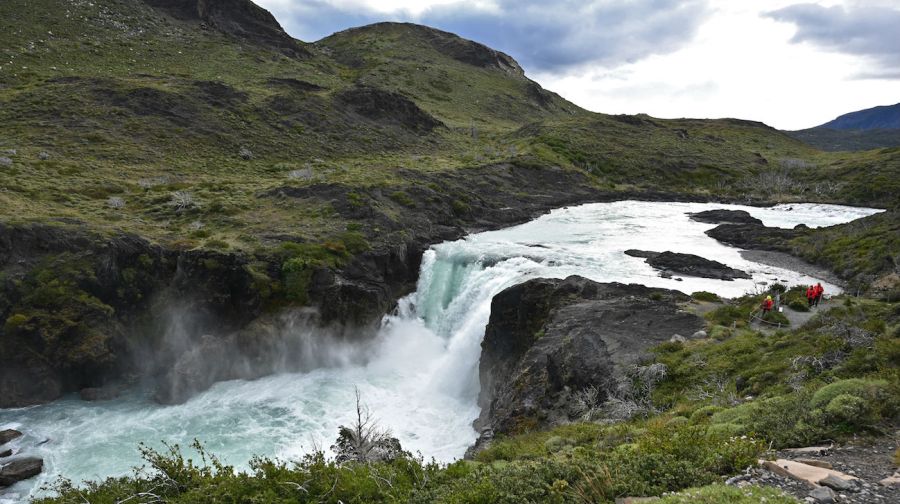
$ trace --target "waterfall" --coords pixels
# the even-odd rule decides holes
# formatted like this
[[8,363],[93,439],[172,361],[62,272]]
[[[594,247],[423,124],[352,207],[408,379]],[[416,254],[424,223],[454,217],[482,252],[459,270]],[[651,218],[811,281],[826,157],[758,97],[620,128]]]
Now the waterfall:
[[[0,428],[20,428],[27,433],[21,444],[46,461],[43,475],[0,493],[0,502],[17,502],[60,474],[77,481],[127,474],[130,467],[141,464],[136,446],[142,441],[159,448],[161,441],[187,446],[196,437],[225,462],[243,469],[253,454],[294,459],[317,446],[327,448],[334,442],[338,426],[352,421],[355,387],[384,427],[390,428],[406,449],[446,462],[460,457],[477,438],[471,423],[478,417],[478,362],[492,297],[505,288],[534,277],[564,278],[575,273],[595,280],[635,283],[690,292],[707,290],[729,298],[754,290],[761,281],[804,285],[817,280],[798,273],[746,261],[737,249],[722,245],[703,234],[713,225],[690,221],[684,213],[717,208],[744,209],[771,226],[791,227],[802,222],[812,227],[846,222],[878,211],[829,205],[787,205],[765,208],[689,203],[652,203],[624,201],[560,209],[521,226],[470,235],[464,239],[436,245],[423,256],[417,290],[399,301],[396,312],[385,317],[376,340],[365,345],[366,356],[360,358],[360,348],[333,346],[310,340],[310,353],[329,357],[319,368],[301,373],[279,374],[251,381],[239,380],[219,383],[182,405],[160,406],[139,389],[109,402],[87,403],[71,397],[38,407],[0,410]],[[681,281],[662,278],[642,260],[622,254],[628,248],[693,253],[749,272],[754,278],[730,282],[686,277]],[[309,339],[311,327],[293,327]],[[826,292],[837,293],[839,287],[826,284]]]

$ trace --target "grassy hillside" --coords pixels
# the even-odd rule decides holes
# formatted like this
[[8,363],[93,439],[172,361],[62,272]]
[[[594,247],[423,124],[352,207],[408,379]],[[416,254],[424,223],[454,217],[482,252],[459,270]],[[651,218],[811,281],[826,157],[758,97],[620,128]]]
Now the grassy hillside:
[[[679,192],[740,197],[750,192],[759,198],[812,199],[883,205],[897,205],[897,153],[870,152],[854,156],[822,154],[763,125],[737,121],[665,121],[639,116],[609,116],[588,113],[528,80],[511,57],[438,30],[403,24],[382,24],[338,33],[306,48],[310,55],[298,58],[203,26],[198,22],[177,19],[138,0],[71,1],[62,10],[54,0],[9,0],[0,6],[0,153],[10,161],[0,167],[2,218],[9,220],[76,219],[100,229],[121,228],[167,244],[189,239],[202,225],[204,239],[189,241],[188,246],[202,246],[209,240],[243,250],[269,246],[265,237],[287,232],[304,239],[321,240],[344,230],[345,222],[333,214],[327,202],[311,198],[289,206],[258,195],[270,189],[332,183],[358,187],[415,185],[417,172],[442,172],[511,159],[590,173],[598,187],[613,189],[674,189]],[[881,175],[878,184],[868,183],[873,169]],[[177,199],[188,193],[190,205]]]
[[838,130],[821,127],[786,132],[791,136],[821,150],[828,151],[859,151],[900,146],[900,129],[846,130]]

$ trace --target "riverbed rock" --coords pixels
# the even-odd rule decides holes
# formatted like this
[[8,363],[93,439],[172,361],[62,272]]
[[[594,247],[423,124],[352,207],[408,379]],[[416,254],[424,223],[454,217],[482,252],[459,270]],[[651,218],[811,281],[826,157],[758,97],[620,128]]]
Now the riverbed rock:
[[43,460],[35,457],[28,457],[14,460],[3,465],[0,469],[0,487],[10,486],[16,483],[30,478],[37,475],[42,471],[43,465]]
[[676,291],[613,283],[598,283],[576,275],[565,279],[535,279],[502,291],[492,299],[490,320],[483,339],[479,371],[481,380],[479,403],[483,411],[476,423],[477,430],[500,434],[509,434],[571,420],[575,394],[593,387],[599,390],[600,400],[605,400],[616,386],[616,381],[648,357],[648,348],[666,341],[676,332],[692,334],[704,326],[702,318],[680,310],[678,303],[687,301],[689,297]]
[[24,435],[23,433],[17,430],[11,429],[8,429],[0,431],[0,446],[7,443]]
[[760,224],[750,223],[752,224],[722,224],[705,232],[709,236],[725,244],[744,249],[766,250],[791,253],[792,251],[789,241],[809,233],[809,229],[786,229],[764,226]]
[[649,265],[663,271],[659,275],[670,279],[673,273],[704,278],[711,278],[729,281],[736,279],[748,279],[752,277],[746,272],[732,268],[724,264],[691,254],[669,252],[656,252],[631,249],[625,251],[625,254],[634,257],[644,258]]
[[691,220],[705,223],[718,224],[728,223],[735,224],[756,224],[761,225],[763,224],[761,220],[750,215],[748,211],[739,210],[713,209],[715,210],[710,210],[687,214]]
[[12,453],[12,449],[7,449],[3,450],[0,450],[0,458],[5,458],[11,456],[13,452]]

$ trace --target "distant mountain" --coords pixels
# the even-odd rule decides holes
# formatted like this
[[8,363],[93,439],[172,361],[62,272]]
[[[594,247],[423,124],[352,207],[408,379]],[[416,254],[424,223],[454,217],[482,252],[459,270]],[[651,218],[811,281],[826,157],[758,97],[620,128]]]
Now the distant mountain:
[[828,151],[855,151],[900,146],[900,103],[888,106],[881,106],[845,114],[831,121],[816,127],[798,131],[786,132],[795,138],[815,147]]
[[888,106],[880,106],[845,114],[831,121],[817,127],[835,130],[862,130],[885,129],[900,129],[900,103]]

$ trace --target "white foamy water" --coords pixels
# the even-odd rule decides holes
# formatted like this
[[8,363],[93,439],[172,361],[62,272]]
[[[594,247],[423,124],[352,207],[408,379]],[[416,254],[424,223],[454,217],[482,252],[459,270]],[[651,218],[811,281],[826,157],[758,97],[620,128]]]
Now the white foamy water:
[[[476,400],[479,389],[477,370],[481,341],[490,312],[490,299],[501,290],[531,278],[580,275],[599,281],[615,281],[681,290],[686,293],[703,290],[730,297],[753,291],[762,282],[808,284],[817,280],[801,274],[744,260],[735,248],[723,246],[703,233],[715,225],[692,222],[684,213],[718,208],[745,209],[769,226],[792,227],[801,223],[814,227],[833,225],[873,214],[878,210],[827,205],[799,204],[763,208],[693,203],[652,203],[628,201],[562,208],[531,222],[504,230],[474,234],[464,239],[435,246],[424,255],[417,292],[400,301],[397,314],[386,318],[373,350],[364,363],[349,361],[340,366],[303,373],[278,375],[252,381],[239,380],[220,383],[182,405],[162,407],[137,390],[112,402],[88,403],[72,398],[32,408],[0,410],[0,428],[18,428],[28,435],[13,444],[23,452],[45,458],[45,471],[41,476],[0,492],[0,503],[18,502],[36,491],[41,484],[62,475],[76,481],[127,474],[130,467],[142,463],[136,447],[141,441],[158,448],[163,441],[188,445],[195,437],[226,462],[243,469],[253,454],[292,459],[310,451],[317,445],[327,449],[336,437],[338,425],[352,421],[355,386],[384,426],[391,428],[406,449],[446,462],[460,457],[477,436],[471,425],[479,413]],[[641,259],[623,255],[624,249],[693,253],[751,273],[753,280],[724,281],[686,277],[681,282],[662,278]],[[827,294],[840,291],[836,286],[825,284]]]

